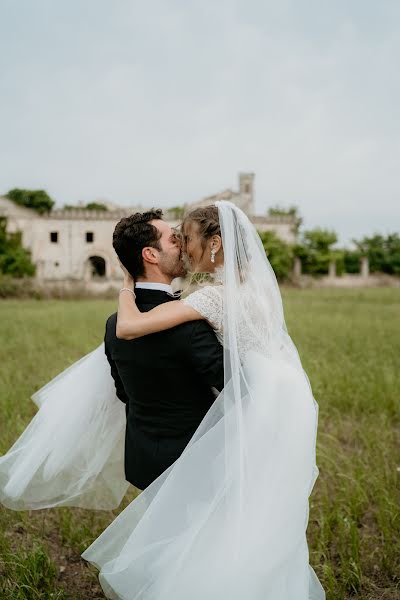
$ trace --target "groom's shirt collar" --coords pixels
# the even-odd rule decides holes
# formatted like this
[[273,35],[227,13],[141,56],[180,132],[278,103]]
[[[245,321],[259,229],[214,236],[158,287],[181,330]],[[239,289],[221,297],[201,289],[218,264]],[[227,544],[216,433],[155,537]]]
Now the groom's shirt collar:
[[135,284],[135,288],[140,289],[153,290],[157,290],[167,292],[167,293],[172,294],[173,293],[171,285],[155,282],[136,282]]

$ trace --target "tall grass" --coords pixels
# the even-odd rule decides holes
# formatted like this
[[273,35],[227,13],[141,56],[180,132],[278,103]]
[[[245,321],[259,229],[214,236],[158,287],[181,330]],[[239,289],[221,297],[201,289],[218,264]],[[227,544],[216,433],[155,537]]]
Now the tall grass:
[[285,293],[287,319],[290,332],[297,345],[320,408],[317,461],[321,472],[312,496],[308,534],[310,542],[311,560],[328,591],[328,598],[337,600],[354,595],[358,598],[400,598],[400,292],[388,289],[306,291]]
[[[297,346],[319,405],[319,425],[317,459],[320,472],[311,497],[308,536],[311,562],[327,591],[327,600],[360,599],[400,599],[400,293],[397,289],[322,290],[284,290],[285,312],[289,331]],[[111,301],[10,301],[1,301],[0,344],[1,415],[0,450],[5,452],[36,412],[29,396],[56,374],[101,342],[106,316],[115,309]],[[60,509],[48,511],[18,513],[0,510],[0,580],[0,596],[12,600],[22,598],[102,598],[95,574],[79,558],[80,553],[114,517],[114,513]]]

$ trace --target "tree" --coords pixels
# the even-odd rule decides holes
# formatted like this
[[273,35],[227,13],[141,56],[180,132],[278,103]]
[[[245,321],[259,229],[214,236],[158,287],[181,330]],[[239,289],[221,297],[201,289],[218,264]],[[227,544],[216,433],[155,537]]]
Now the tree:
[[386,266],[387,270],[386,272],[391,274],[400,275],[400,236],[398,233],[394,233],[387,236],[385,244],[388,258]]
[[343,260],[344,270],[346,273],[350,273],[355,274],[360,272],[360,266],[361,254],[358,250],[354,250],[344,249],[343,252]]
[[[306,231],[303,233],[301,242],[294,247],[294,254],[302,260],[302,271],[307,274],[314,275],[326,274],[329,269],[329,264],[331,260],[335,260],[339,264],[342,259],[343,255],[341,251],[331,249],[332,245],[337,242],[337,235],[334,231],[318,228]],[[338,272],[342,271],[340,263]]]
[[35,267],[31,260],[30,252],[22,247],[22,232],[8,233],[6,229],[7,223],[6,218],[2,217],[0,219],[0,272],[14,277],[33,276],[35,273]]
[[91,202],[86,205],[86,209],[89,210],[93,210],[106,211],[108,210],[107,206],[101,203],[95,202]]
[[400,275],[400,237],[398,233],[392,233],[385,237],[380,234],[376,234],[370,237],[366,236],[359,241],[353,240],[359,252],[360,256],[367,256],[369,261],[370,272],[382,272],[390,274]]
[[50,197],[45,190],[30,190],[15,188],[6,193],[6,197],[19,205],[36,210],[40,215],[50,211],[54,205],[54,201]]
[[265,251],[277,278],[281,280],[287,278],[292,267],[293,255],[292,248],[278,237],[275,232],[271,231],[258,232],[259,234]]
[[299,210],[297,206],[292,205],[288,209],[278,206],[268,208],[267,215],[272,217],[277,216],[289,216],[294,218],[294,226],[293,230],[296,235],[298,233],[303,220],[299,213]]

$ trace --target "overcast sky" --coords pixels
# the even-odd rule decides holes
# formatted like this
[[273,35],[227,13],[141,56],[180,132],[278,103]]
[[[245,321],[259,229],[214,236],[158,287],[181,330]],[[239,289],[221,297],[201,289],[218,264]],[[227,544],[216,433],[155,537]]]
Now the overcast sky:
[[14,187],[43,188],[60,204],[105,199],[122,205],[169,206],[191,202],[228,187],[236,188],[238,171],[255,172],[257,214],[263,214],[269,206],[297,204],[308,229],[318,225],[335,229],[342,243],[375,231],[386,233],[400,230],[400,0],[389,0],[125,0],[0,0],[0,194]]

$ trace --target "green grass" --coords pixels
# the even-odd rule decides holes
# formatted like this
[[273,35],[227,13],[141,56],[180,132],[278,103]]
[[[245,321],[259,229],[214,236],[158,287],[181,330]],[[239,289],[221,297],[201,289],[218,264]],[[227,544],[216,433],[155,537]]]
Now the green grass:
[[[386,288],[363,290],[284,290],[285,312],[289,331],[297,346],[320,408],[317,459],[320,472],[311,497],[308,536],[311,562],[326,590],[328,600],[359,599],[400,599],[400,290]],[[31,394],[64,368],[95,347],[102,340],[106,315],[114,310],[114,301],[1,301],[0,348],[1,411],[0,450],[5,452],[36,412],[30,398]],[[11,600],[44,598],[63,599],[103,598],[96,575],[78,556],[114,517],[114,513],[64,509],[17,513],[0,509],[0,596]]]
[[56,589],[56,578],[57,568],[53,560],[49,557],[47,552],[42,545],[37,544],[30,549],[23,548],[17,552],[13,552],[5,545],[3,545],[2,558],[2,563],[3,571],[0,586],[1,597],[14,600],[34,600],[45,597],[52,598],[60,600],[66,598],[65,594],[63,589]]

